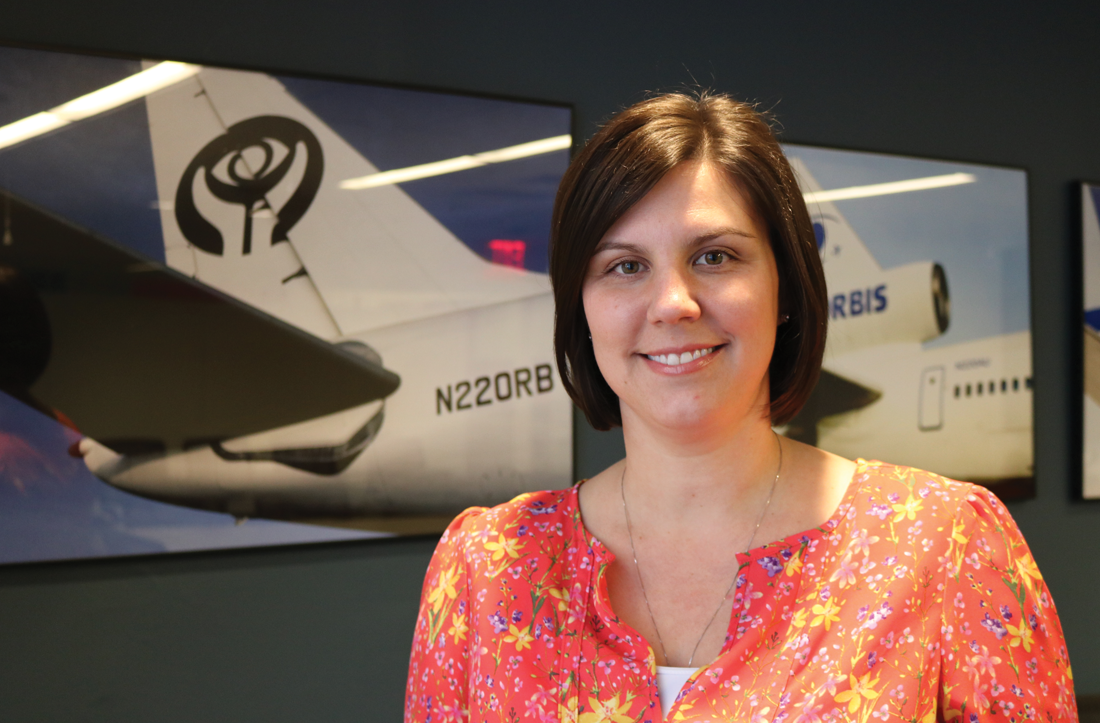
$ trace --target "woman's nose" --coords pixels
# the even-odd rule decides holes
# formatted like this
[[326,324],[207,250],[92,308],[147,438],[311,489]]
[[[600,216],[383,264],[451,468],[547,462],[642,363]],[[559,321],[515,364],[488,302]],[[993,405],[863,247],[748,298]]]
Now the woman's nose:
[[652,323],[662,322],[671,324],[698,319],[701,310],[690,281],[686,274],[678,270],[669,270],[654,277],[655,286],[648,316]]

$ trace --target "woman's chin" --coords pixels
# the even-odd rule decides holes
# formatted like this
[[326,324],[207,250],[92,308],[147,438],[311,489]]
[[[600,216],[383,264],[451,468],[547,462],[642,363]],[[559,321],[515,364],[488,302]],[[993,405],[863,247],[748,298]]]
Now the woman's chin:
[[[648,426],[664,429],[665,433],[701,434],[710,429],[716,429],[722,426],[722,421],[727,415],[714,405],[701,403],[697,401],[686,403],[680,401],[663,404],[648,405],[646,409],[640,410],[632,415],[636,421]],[[628,420],[624,414],[624,423]]]

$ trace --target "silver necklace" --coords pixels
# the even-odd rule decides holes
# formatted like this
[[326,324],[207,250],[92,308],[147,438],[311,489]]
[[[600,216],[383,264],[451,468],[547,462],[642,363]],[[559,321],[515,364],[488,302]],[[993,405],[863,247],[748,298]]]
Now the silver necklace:
[[[628,534],[632,552],[634,565],[639,584],[651,623],[657,636],[663,658],[667,663],[669,659],[647,595],[639,566],[625,494],[625,476],[626,468],[625,463],[620,480],[620,490]],[[781,473],[783,456],[781,443],[777,434],[772,430],[776,437],[779,453],[779,459],[776,474],[771,486],[766,502],[759,515],[745,551],[751,550],[753,542],[772,499]],[[687,667],[691,667],[698,648],[710,627],[716,618],[725,600],[733,589],[737,578],[736,570],[733,578],[714,613],[697,641],[690,656]]]

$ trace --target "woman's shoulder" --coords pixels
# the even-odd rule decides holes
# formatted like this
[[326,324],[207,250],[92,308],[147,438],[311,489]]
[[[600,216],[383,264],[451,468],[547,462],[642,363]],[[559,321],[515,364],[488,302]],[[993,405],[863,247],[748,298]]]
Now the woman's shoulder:
[[989,488],[968,482],[959,481],[925,470],[873,460],[859,459],[852,482],[854,490],[850,500],[849,515],[869,514],[883,520],[898,522],[931,516],[948,519],[978,515],[1009,516],[1004,506]]
[[493,536],[522,537],[532,532],[551,530],[561,535],[566,527],[572,527],[577,507],[575,487],[562,490],[547,490],[524,493],[507,502],[491,507],[471,507],[459,514],[444,532],[441,545],[457,537],[488,539]]

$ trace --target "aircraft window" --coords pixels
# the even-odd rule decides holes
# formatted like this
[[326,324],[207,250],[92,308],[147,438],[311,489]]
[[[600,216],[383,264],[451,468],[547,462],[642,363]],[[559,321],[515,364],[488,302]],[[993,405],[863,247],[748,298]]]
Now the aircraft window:
[[1018,378],[1014,378],[1012,382],[1013,391],[1018,391],[1019,389],[1019,380]]
[[1007,380],[1003,379],[1001,381],[1001,391],[1002,393],[1007,391]]
[[977,393],[979,396],[983,394],[983,384],[979,382],[979,383],[976,384],[976,389]]
[[996,389],[996,385],[994,380],[989,380],[988,385],[988,390],[990,394],[994,393]]
[[959,385],[955,385],[954,390],[954,396],[959,399],[961,389]]
[[965,393],[967,397],[971,397],[972,388],[970,384],[966,385]]
[[1027,389],[1031,389],[1032,387],[1032,378],[1028,376],[1025,380],[1025,382]]

